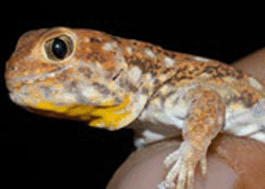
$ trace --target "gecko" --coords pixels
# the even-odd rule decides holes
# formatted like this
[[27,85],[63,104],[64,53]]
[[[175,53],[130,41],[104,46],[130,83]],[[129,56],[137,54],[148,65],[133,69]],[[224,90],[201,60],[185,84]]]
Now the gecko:
[[9,92],[10,100],[29,111],[42,115],[57,118],[70,119],[82,121],[93,127],[116,130],[126,127],[131,127],[135,129],[135,145],[140,148],[152,142],[163,140],[169,137],[181,135],[183,139],[180,147],[167,156],[163,164],[167,171],[164,180],[157,187],[161,189],[178,188],[176,189],[194,188],[194,172],[196,165],[200,166],[202,175],[207,174],[207,151],[213,139],[220,133],[228,133],[240,137],[247,137],[265,143],[265,90],[258,80],[251,76],[221,62],[203,57],[166,50],[159,46],[144,42],[114,36],[103,32],[87,29],[77,29],[62,27],[55,27],[29,31],[20,37],[14,52],[6,63],[5,72],[6,85]]

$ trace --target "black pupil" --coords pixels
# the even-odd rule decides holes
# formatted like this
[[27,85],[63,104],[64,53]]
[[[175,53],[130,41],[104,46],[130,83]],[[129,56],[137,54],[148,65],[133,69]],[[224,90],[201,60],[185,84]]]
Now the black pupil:
[[64,59],[65,55],[66,57],[67,51],[67,47],[66,43],[62,40],[58,38],[57,38],[55,39],[54,40],[54,41],[52,45],[52,49],[53,53],[56,57],[56,58],[60,59]]

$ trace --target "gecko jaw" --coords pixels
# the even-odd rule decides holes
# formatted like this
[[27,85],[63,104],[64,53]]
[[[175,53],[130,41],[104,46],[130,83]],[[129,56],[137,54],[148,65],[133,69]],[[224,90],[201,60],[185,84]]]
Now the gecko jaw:
[[55,70],[45,73],[44,73],[40,75],[33,75],[22,77],[10,79],[6,79],[8,80],[6,82],[9,84],[6,86],[16,86],[26,84],[30,84],[34,83],[38,81],[47,80],[45,79],[53,78],[67,70],[68,70],[73,67],[71,65],[68,65],[60,67]]

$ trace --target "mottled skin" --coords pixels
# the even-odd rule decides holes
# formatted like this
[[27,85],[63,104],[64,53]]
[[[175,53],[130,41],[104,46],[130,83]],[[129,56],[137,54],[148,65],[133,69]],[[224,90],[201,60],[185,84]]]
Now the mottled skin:
[[[136,142],[138,147],[151,142],[180,134],[178,130],[182,130],[183,142],[179,149],[168,156],[164,163],[169,170],[164,182],[159,185],[160,188],[173,188],[177,177],[177,188],[192,188],[193,184],[195,166],[200,162],[202,173],[206,175],[206,158],[207,150],[212,141],[219,132],[227,132],[239,136],[246,136],[260,141],[265,142],[264,126],[265,122],[265,91],[263,87],[258,81],[244,73],[219,62],[190,55],[165,50],[160,47],[147,43],[115,37],[101,32],[83,29],[54,28],[32,31],[24,34],[19,40],[15,51],[6,65],[5,76],[11,99],[16,103],[36,113],[59,118],[75,119],[88,122],[90,126],[99,127],[114,130],[130,125],[138,131]],[[61,39],[67,46],[66,54],[61,58],[56,57],[51,47],[55,39]]]

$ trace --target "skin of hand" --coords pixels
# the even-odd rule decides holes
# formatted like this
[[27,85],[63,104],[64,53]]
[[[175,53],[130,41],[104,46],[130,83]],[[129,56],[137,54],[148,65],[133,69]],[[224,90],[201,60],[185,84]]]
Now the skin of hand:
[[[219,189],[236,189],[265,188],[265,182],[264,178],[265,172],[265,145],[259,142],[249,139],[236,137],[228,135],[219,135],[213,142],[208,153],[207,177],[203,178],[200,173],[199,166],[196,170],[195,183],[195,188],[212,189],[212,188]],[[154,189],[163,179],[164,174],[163,173],[163,162],[166,156],[174,150],[179,147],[181,140],[179,139],[176,140],[166,141],[154,144],[133,153],[128,158],[120,167],[113,176],[106,189],[132,189],[137,188]],[[262,73],[265,68],[265,48],[264,48],[234,63],[235,67],[247,72],[257,78],[265,85],[265,75]]]

